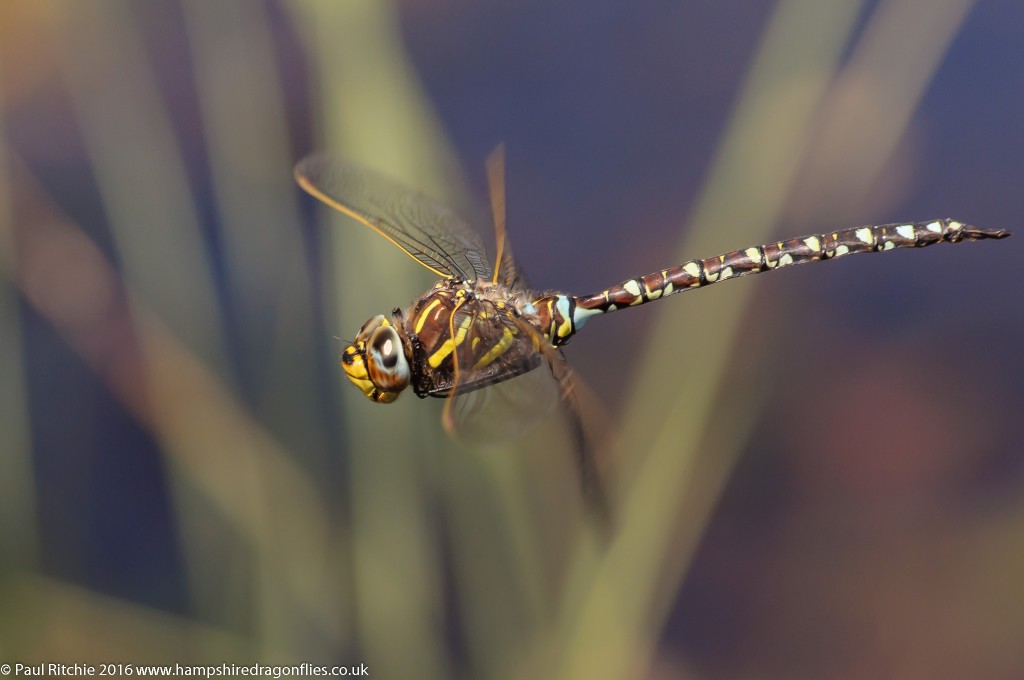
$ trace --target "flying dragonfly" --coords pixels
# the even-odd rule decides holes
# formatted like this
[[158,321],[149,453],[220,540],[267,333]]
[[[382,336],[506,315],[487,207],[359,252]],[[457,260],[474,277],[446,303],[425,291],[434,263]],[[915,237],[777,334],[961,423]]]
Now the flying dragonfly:
[[499,151],[487,162],[497,246],[496,262],[492,268],[479,235],[448,208],[381,175],[326,153],[313,153],[295,166],[297,184],[316,198],[379,233],[440,278],[434,285],[405,308],[370,318],[343,351],[339,362],[348,378],[371,402],[392,403],[409,387],[419,397],[446,397],[443,420],[447,430],[458,433],[476,410],[457,406],[466,396],[488,387],[487,393],[546,364],[573,416],[585,489],[596,489],[596,473],[585,447],[574,402],[571,375],[560,349],[594,318],[742,276],[860,253],[1009,237],[1010,231],[979,228],[951,218],[847,228],[749,247],[657,270],[585,295],[532,290],[516,264],[505,234],[504,162]]

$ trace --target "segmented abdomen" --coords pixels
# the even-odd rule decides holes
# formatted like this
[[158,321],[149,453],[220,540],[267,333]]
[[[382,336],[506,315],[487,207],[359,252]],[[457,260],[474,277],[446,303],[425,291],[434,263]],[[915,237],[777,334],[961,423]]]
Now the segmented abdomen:
[[693,260],[680,265],[625,281],[599,293],[575,298],[573,308],[573,332],[592,316],[646,303],[679,292],[750,274],[862,252],[876,252],[909,247],[924,247],[935,243],[1005,237],[1010,235],[1008,231],[977,228],[951,219],[941,219],[924,222],[860,227],[813,235],[732,251],[716,257]]

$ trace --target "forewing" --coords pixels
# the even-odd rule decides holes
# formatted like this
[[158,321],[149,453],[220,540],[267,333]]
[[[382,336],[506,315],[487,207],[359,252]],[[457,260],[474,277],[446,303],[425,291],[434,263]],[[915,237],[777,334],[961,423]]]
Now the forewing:
[[481,238],[450,209],[384,176],[328,154],[318,153],[307,157],[298,163],[295,169],[295,177],[300,186],[318,199],[375,230],[422,264],[440,276],[457,278],[462,280],[491,278],[492,273]]
[[503,285],[510,290],[523,289],[528,288],[528,283],[515,260],[507,234],[506,221],[505,153],[503,144],[499,144],[489,156],[487,162],[487,175],[497,249],[497,260],[494,281]]
[[[510,317],[477,300],[472,307],[460,309],[454,316],[453,326],[457,328],[468,318],[467,332],[455,351],[457,366],[446,389],[434,396],[447,396],[443,419],[446,429],[458,439],[467,443],[484,444],[512,440],[525,435],[559,407],[572,436],[576,462],[584,497],[603,524],[607,525],[609,514],[600,474],[584,433],[574,390],[572,373],[560,351],[548,344],[539,331],[520,317]],[[489,348],[500,347],[501,338],[512,338],[510,344],[492,360],[488,361]]]
[[527,434],[544,419],[554,412],[559,403],[561,393],[559,386],[545,366],[493,384],[484,389],[462,392],[457,391],[450,399],[450,417],[445,419],[446,429],[459,440],[471,444],[485,444],[512,441]]
[[498,264],[499,268],[497,281],[506,287],[510,290],[526,290],[530,288],[529,281],[515,259],[512,250],[509,240],[506,233],[503,253]]
[[535,331],[525,322],[506,315],[484,303],[475,310],[470,329],[457,355],[459,368],[453,377],[454,389],[448,390],[449,401],[446,405],[444,421],[445,427],[460,440],[476,443],[510,440],[526,434],[543,418],[552,412],[561,398],[560,387],[548,367],[544,356],[534,341]]

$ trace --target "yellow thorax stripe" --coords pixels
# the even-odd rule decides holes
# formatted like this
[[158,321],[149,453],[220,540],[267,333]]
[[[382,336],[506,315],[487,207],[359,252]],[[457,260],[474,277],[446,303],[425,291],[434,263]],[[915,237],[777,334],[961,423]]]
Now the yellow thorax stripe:
[[512,331],[507,326],[503,330],[503,336],[487,353],[478,360],[474,366],[474,371],[485,367],[502,355],[511,345],[514,339]]
[[467,331],[472,319],[471,317],[467,316],[460,325],[454,339],[454,341],[450,338],[444,342],[438,350],[428,358],[428,362],[431,367],[436,368],[451,354],[455,347],[459,345],[464,341]]
[[432,312],[434,308],[440,304],[440,299],[436,298],[421,312],[415,323],[414,330],[416,334],[420,333],[427,320],[428,316]]

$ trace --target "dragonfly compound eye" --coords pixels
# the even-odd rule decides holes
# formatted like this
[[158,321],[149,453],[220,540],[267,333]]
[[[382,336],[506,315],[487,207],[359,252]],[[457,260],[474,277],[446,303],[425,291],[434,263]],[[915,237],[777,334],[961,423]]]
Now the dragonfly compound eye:
[[393,326],[381,325],[373,331],[366,346],[366,360],[369,378],[380,391],[386,393],[398,393],[407,387],[410,381],[410,368],[404,352],[404,347],[399,334]]
[[357,334],[355,339],[357,343],[365,343],[370,337],[375,330],[383,325],[387,325],[388,323],[387,319],[382,315],[378,314],[365,322]]

